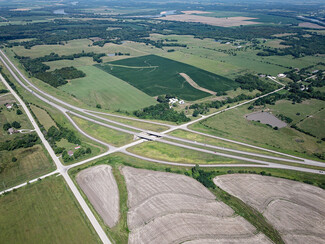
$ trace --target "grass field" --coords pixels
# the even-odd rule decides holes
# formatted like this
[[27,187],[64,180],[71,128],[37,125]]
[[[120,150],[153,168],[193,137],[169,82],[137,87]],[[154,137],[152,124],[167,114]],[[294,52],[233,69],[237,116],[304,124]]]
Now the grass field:
[[94,107],[99,103],[104,109],[116,110],[118,109],[131,111],[139,109],[156,103],[154,98],[152,98],[129,84],[93,66],[84,66],[78,68],[86,73],[86,77],[82,78],[76,79],[63,86],[60,87],[60,89],[74,95],[88,105]]
[[174,94],[185,100],[196,100],[208,96],[209,94],[198,90],[189,85],[178,73],[185,73],[189,76],[200,86],[213,91],[223,91],[230,90],[237,87],[237,83],[224,77],[216,75],[189,65],[154,55],[148,55],[140,57],[120,60],[96,66],[101,68],[107,72],[121,79],[126,81],[151,96],[155,96],[165,94]]
[[294,124],[298,123],[299,121],[307,119],[310,116],[312,116],[325,106],[324,102],[319,100],[313,99],[309,100],[306,100],[301,103],[297,103],[293,104],[292,103],[291,101],[283,100],[277,101],[275,105],[267,105],[267,107],[271,109],[274,115],[275,114],[282,114],[292,119]]
[[[49,172],[54,170],[54,166],[50,159],[46,155],[41,145],[35,145],[30,148],[22,148],[11,151],[0,151],[0,165],[6,165],[4,171],[0,173],[0,191],[18,184],[23,183],[29,180],[36,178]],[[13,157],[17,158],[17,162],[12,162]]]
[[62,177],[58,177],[52,176],[39,182],[29,185],[7,195],[0,197],[0,238],[2,243],[59,243],[100,243],[99,239],[76,201],[64,182]]
[[11,124],[15,121],[19,122],[21,126],[22,127],[18,129],[33,129],[33,128],[30,122],[23,109],[20,106],[19,109],[24,113],[20,115],[16,115],[17,108],[7,109],[3,104],[3,109],[0,113],[0,141],[11,140],[17,137],[21,137],[23,135],[19,133],[18,133],[10,135],[7,131],[4,131],[3,126],[4,124],[9,123]]
[[291,128],[286,127],[279,130],[275,130],[267,126],[257,122],[245,120],[247,119],[243,115],[250,113],[247,105],[239,108],[233,109],[195,124],[189,127],[192,129],[222,137],[228,138],[271,149],[292,154],[297,154],[303,157],[309,156],[316,152],[321,153],[325,151],[324,145],[317,143],[317,139],[297,131]]
[[110,144],[114,146],[120,146],[124,145],[133,141],[133,135],[117,131],[88,121],[74,116],[73,119],[78,125],[84,131],[88,134],[98,139]]
[[197,164],[235,164],[248,163],[246,162],[237,160],[229,158],[218,156],[212,154],[204,153],[192,150],[174,146],[167,144],[156,142],[146,142],[130,148],[129,147],[128,151],[145,157],[157,159],[172,162],[182,163]]
[[57,127],[55,123],[45,110],[42,109],[36,106],[32,105],[30,105],[30,107],[35,115],[39,121],[44,127],[47,131],[50,127],[54,126]]
[[306,131],[318,137],[319,138],[325,138],[325,132],[324,128],[325,122],[325,110],[323,107],[323,109],[315,113],[311,116],[307,118],[298,124],[298,128],[299,127],[305,131]]

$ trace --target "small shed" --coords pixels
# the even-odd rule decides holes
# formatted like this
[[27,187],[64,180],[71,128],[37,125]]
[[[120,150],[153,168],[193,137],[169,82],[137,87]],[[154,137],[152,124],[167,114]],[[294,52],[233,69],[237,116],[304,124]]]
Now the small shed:
[[8,104],[10,103],[6,104],[6,108],[9,109],[11,109],[13,106],[13,104]]

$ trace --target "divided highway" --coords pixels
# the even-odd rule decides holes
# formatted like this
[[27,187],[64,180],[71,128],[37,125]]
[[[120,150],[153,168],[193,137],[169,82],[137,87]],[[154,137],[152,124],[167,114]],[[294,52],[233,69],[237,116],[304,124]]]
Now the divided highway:
[[[104,145],[108,148],[107,152],[68,166],[62,164],[45,138],[24,102],[9,85],[5,79],[0,75],[1,80],[15,97],[22,106],[41,140],[56,166],[56,170],[39,178],[44,178],[56,174],[61,174],[89,219],[103,243],[111,243],[106,234],[91,211],[72,180],[68,174],[68,170],[74,167],[84,164],[115,152],[120,152],[145,160],[168,165],[187,166],[194,166],[194,165],[163,161],[140,156],[130,152],[127,149],[144,142],[150,138],[155,137],[156,141],[178,147],[181,147],[206,153],[232,158],[246,162],[252,162],[256,164],[242,163],[244,164],[227,164],[201,165],[201,167],[258,167],[286,169],[312,173],[323,173],[318,170],[275,163],[267,161],[268,159],[291,163],[325,167],[324,163],[305,159],[290,155],[227,139],[218,137],[190,130],[187,126],[231,109],[233,109],[279,91],[283,89],[283,87],[272,92],[264,95],[211,114],[179,126],[149,121],[89,110],[77,107],[61,100],[43,91],[30,82],[18,69],[4,53],[1,49],[0,52],[0,59],[15,79],[23,88],[34,96],[52,106],[62,112],[79,132],[92,140]],[[109,128],[140,137],[140,139],[118,148],[111,145],[89,135],[79,128],[78,126],[69,115],[75,116]],[[291,159],[247,152],[205,144],[168,135],[167,133],[178,129],[182,129],[202,135],[243,145],[277,154],[282,156],[291,157]],[[120,118],[159,125],[168,127],[169,129],[161,133],[149,132],[135,127],[111,120],[99,115],[107,115]],[[140,132],[149,134],[153,137],[141,137]],[[7,191],[24,186],[26,183],[14,187],[6,190]],[[262,159],[255,159],[247,158],[247,156],[257,157]],[[230,154],[229,153],[241,154],[241,156]],[[209,148],[211,150],[200,148],[201,147]],[[224,153],[215,151],[215,150],[224,151]],[[38,180],[37,179],[30,181],[33,182]]]

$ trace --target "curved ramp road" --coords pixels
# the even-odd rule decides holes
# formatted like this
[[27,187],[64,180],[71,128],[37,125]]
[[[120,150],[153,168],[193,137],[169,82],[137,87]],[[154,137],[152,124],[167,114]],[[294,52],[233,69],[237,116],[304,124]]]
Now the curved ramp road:
[[[187,128],[187,126],[226,111],[233,109],[284,89],[283,87],[272,92],[238,104],[220,111],[211,114],[178,126],[117,115],[89,110],[77,107],[61,100],[41,90],[24,77],[24,76],[0,49],[0,59],[18,83],[28,92],[62,112],[77,130],[85,136],[110,148],[107,152],[68,166],[63,166],[44,137],[25,104],[4,79],[1,75],[1,79],[22,106],[28,116],[41,140],[57,167],[57,170],[39,178],[44,178],[59,173],[63,176],[74,195],[77,199],[103,243],[111,243],[107,236],[101,227],[73,182],[67,173],[69,169],[97,159],[115,152],[121,152],[134,157],[148,161],[169,165],[182,166],[195,166],[190,164],[186,164],[157,160],[141,156],[128,152],[126,149],[146,141],[144,138],[118,148],[114,147],[91,136],[81,130],[68,114],[68,113],[109,128],[123,132],[135,135],[140,133],[131,130],[146,132],[141,129],[105,118],[99,115],[104,115],[131,120],[159,125],[168,127],[169,129],[161,133],[152,133],[157,137],[157,141],[175,146],[217,155],[233,158],[240,160],[257,163],[258,164],[229,164],[207,165],[199,165],[202,167],[252,167],[273,168],[286,169],[312,173],[323,174],[323,171],[280,164],[268,162],[263,160],[251,159],[244,156],[237,156],[225,153],[215,152],[209,150],[196,147],[195,146],[202,146],[227,152],[253,156],[262,158],[324,167],[325,163],[305,159],[294,156],[247,144],[194,131]],[[191,132],[210,137],[258,149],[293,158],[294,159],[287,159],[242,151],[210,145],[167,135],[167,133],[178,129],[183,129]],[[8,191],[27,185],[25,183],[12,188],[6,190]],[[172,142],[163,139],[163,137],[179,141],[177,142]],[[268,78],[282,85],[284,85],[271,77]],[[185,145],[180,143],[188,143],[193,145],[193,146]],[[17,73],[22,79],[22,80],[15,74]],[[32,182],[36,181],[37,179],[32,180]]]

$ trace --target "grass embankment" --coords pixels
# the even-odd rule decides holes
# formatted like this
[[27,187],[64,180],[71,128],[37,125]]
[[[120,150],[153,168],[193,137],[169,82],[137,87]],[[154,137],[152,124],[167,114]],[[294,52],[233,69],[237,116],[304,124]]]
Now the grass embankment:
[[53,176],[17,190],[0,197],[0,238],[2,243],[59,243],[100,243],[99,238],[88,220],[85,216],[71,192],[67,189],[67,185],[64,182],[62,177]]
[[87,77],[75,79],[65,85],[60,87],[59,89],[69,93],[80,99],[89,106],[94,107],[99,103],[103,108],[113,110],[124,110],[131,111],[152,105],[156,103],[155,99],[151,97],[124,81],[115,77],[110,74],[99,69],[94,66],[83,66],[78,68],[86,74]]
[[[129,119],[114,117],[115,116],[103,115],[101,114],[100,116],[107,118],[114,121],[118,122],[138,128],[145,130],[153,131],[157,132],[161,132],[166,130],[170,127],[155,124],[142,122]],[[164,121],[161,123],[165,123],[167,124],[169,122]]]
[[[102,164],[108,164],[112,166],[114,175],[119,187],[120,199],[120,219],[118,223],[114,228],[110,229],[106,226],[104,224],[100,217],[92,207],[86,197],[79,188],[84,197],[95,214],[95,215],[109,235],[118,243],[127,243],[127,239],[129,231],[126,224],[128,210],[127,203],[127,192],[126,185],[123,178],[118,169],[122,166],[131,166],[131,167],[148,169],[158,171],[165,171],[174,173],[191,175],[192,173],[191,167],[184,167],[164,165],[142,160],[120,153],[115,153],[113,154],[70,170],[69,173],[74,180],[78,172],[89,167]],[[249,173],[269,175],[276,177],[299,181],[311,184],[325,188],[325,177],[322,175],[279,169],[257,168],[240,168],[224,167],[220,168],[216,167],[211,169],[202,169],[205,171],[211,173],[212,178],[219,175],[234,173]],[[264,218],[262,215],[241,201],[218,189],[209,189],[222,201],[223,201],[235,210],[238,215],[242,216],[252,224],[260,231],[267,235],[271,240],[280,240],[278,233]]]
[[216,196],[219,199],[225,203],[232,208],[235,212],[235,213],[244,218],[254,226],[256,227],[257,231],[258,231],[263,233],[275,243],[279,244],[284,242],[279,233],[270,223],[268,223],[264,216],[259,212],[253,208],[243,202],[239,199],[229,194],[221,189],[217,187],[214,189],[210,189]]
[[82,130],[88,134],[98,139],[115,146],[121,146],[129,143],[133,141],[133,135],[122,132],[99,125],[83,119],[79,118],[75,116],[72,116],[73,119]]
[[[0,166],[4,166],[3,170],[0,174],[0,191],[11,187],[25,182],[29,180],[33,179],[50,172],[55,169],[51,159],[47,155],[41,145],[37,144],[30,148],[22,148],[11,151],[0,151]],[[17,162],[12,162],[13,157],[17,158]]]
[[157,142],[145,142],[130,148],[129,147],[128,151],[133,153],[139,155],[160,160],[178,163],[199,164],[239,164],[250,163],[248,162],[242,161],[215,155],[192,150],[163,143]]
[[210,118],[191,125],[190,128],[201,132],[239,141],[254,145],[259,146],[277,151],[304,157],[308,156],[312,157],[313,153],[320,153],[325,152],[325,148],[323,147],[322,143],[318,143],[318,139],[310,136],[288,127],[282,128],[278,130],[275,130],[266,125],[264,125],[258,122],[250,121],[245,118],[246,113],[247,114],[252,112],[247,109],[248,105],[243,106],[223,113],[219,114]]

